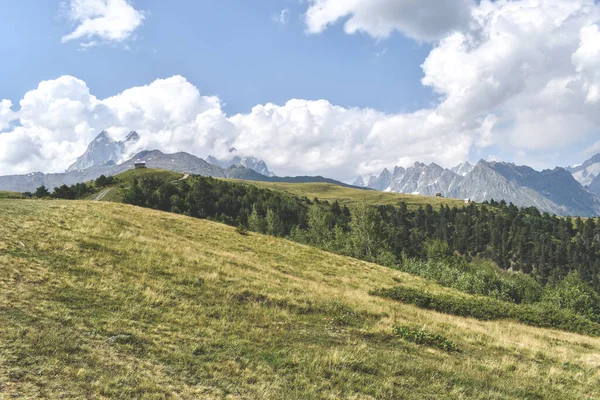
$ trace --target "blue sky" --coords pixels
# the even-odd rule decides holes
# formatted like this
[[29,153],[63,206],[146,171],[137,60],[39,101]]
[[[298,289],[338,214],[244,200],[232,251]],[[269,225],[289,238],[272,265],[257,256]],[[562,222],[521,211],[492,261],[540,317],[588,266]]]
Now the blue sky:
[[145,146],[169,152],[188,151],[204,158],[210,154],[225,157],[232,146],[241,154],[261,157],[278,174],[320,174],[351,181],[357,174],[373,173],[398,165],[407,166],[417,161],[436,162],[448,168],[464,160],[475,162],[481,158],[527,164],[539,169],[578,163],[599,150],[600,100],[600,8],[594,0],[519,1],[429,0],[302,0],[217,1],[109,0],[75,0],[53,1],[23,0],[0,4],[0,53],[0,173],[59,172],[65,169],[103,128],[118,140],[130,130],[139,130]]
[[[427,105],[435,99],[430,90],[419,84],[422,73],[420,66],[431,46],[396,35],[383,42],[365,35],[348,36],[338,29],[328,31],[319,36],[307,35],[301,17],[306,8],[295,1],[267,0],[253,1],[227,0],[211,1],[207,0],[189,1],[137,0],[134,5],[147,14],[145,22],[135,34],[135,40],[127,43],[131,50],[125,51],[121,45],[103,46],[79,52],[79,42],[62,44],[60,38],[72,30],[72,24],[60,15],[60,4],[56,1],[23,0],[4,4],[0,19],[0,35],[13,39],[0,42],[0,51],[12,62],[0,64],[0,95],[17,103],[26,91],[34,89],[40,81],[67,74],[83,79],[97,97],[107,97],[130,87],[149,83],[155,79],[183,75],[204,94],[220,96],[226,104],[224,108],[228,113],[248,112],[254,105],[272,102],[281,104],[292,98],[326,99],[340,106],[371,107],[386,112],[410,111]],[[285,9],[289,10],[287,23],[283,25],[271,20]]]

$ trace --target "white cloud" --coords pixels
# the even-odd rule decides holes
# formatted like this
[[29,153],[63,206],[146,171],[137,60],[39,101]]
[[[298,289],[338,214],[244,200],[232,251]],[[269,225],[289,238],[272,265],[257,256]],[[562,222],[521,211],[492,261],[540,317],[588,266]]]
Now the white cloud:
[[133,7],[128,0],[70,0],[63,4],[67,17],[77,25],[74,31],[62,37],[62,42],[65,43],[74,40],[85,40],[80,46],[87,48],[97,45],[98,41],[105,42],[122,42],[131,38],[134,32],[143,22],[144,18],[144,14]]
[[[344,27],[347,34],[362,31],[378,39],[385,37],[395,30],[414,38],[434,40],[433,48],[422,66],[424,74],[422,83],[439,95],[439,106],[429,111],[448,121],[447,127],[475,138],[474,145],[480,147],[495,145],[512,154],[520,150],[540,152],[556,149],[587,139],[600,129],[600,114],[596,111],[600,96],[600,30],[597,24],[600,19],[600,6],[593,0],[482,0],[478,5],[474,2],[445,2],[381,0],[370,1],[312,0],[306,15],[307,30],[319,33],[337,20],[348,17]],[[442,15],[447,17],[434,30],[427,19]],[[416,23],[417,28],[411,29],[411,21]]]
[[101,130],[106,129],[116,139],[121,139],[131,130],[136,130],[143,136],[138,148],[157,149],[167,152],[186,151],[205,158],[209,154],[226,157],[230,148],[235,147],[242,154],[263,157],[279,174],[321,174],[348,179],[356,173],[387,163],[443,160],[448,163],[457,163],[467,156],[472,141],[470,137],[447,126],[447,122],[430,110],[408,115],[388,115],[371,109],[345,108],[333,105],[326,101],[291,100],[283,105],[267,104],[254,107],[249,113],[228,116],[223,112],[219,98],[201,95],[198,89],[181,76],[157,80],[146,86],[132,88],[101,101],[91,94],[85,82],[70,76],[64,76],[54,80],[41,82],[37,88],[25,94],[16,113],[21,126],[0,135],[0,142],[7,151],[0,153],[0,171],[4,174],[36,171],[59,172],[67,168]]
[[[0,107],[0,125],[7,129],[10,120],[19,119],[14,130],[0,134],[0,145],[27,149],[26,155],[20,153],[17,163],[13,152],[0,152],[0,171],[4,173],[36,170],[59,171],[67,167],[101,129],[108,129],[115,138],[122,138],[130,130],[138,130],[143,138],[142,145],[167,152],[186,151],[204,157],[210,154],[223,157],[232,146],[244,154],[264,158],[277,174],[319,174],[345,179],[398,164],[405,166],[416,161],[436,162],[447,167],[459,163],[473,154],[513,154],[516,161],[525,155],[539,166],[551,167],[569,144],[592,142],[600,127],[597,88],[600,83],[600,57],[599,36],[600,6],[592,0],[546,0],[494,1],[483,0],[469,9],[470,20],[443,30],[423,65],[422,83],[439,95],[438,105],[410,113],[385,114],[376,110],[339,107],[324,100],[316,101],[293,99],[282,105],[270,104],[258,105],[247,113],[229,116],[222,110],[220,99],[202,95],[196,87],[180,76],[157,80],[146,86],[132,88],[104,100],[93,97],[84,81],[68,76],[40,83],[39,87],[25,95],[18,110],[5,100]],[[377,12],[382,24],[409,34],[400,22],[389,25],[391,3],[381,0],[366,2],[354,0],[343,3],[314,0],[310,6],[331,10],[334,4],[351,6],[351,19],[365,12]],[[365,25],[361,29],[377,38],[388,32]],[[412,36],[433,37],[433,31],[423,31]],[[414,4],[407,1],[392,4]]]
[[276,23],[282,25],[286,25],[288,22],[290,12],[289,9],[284,9],[278,14],[272,14],[271,16],[271,20]]
[[462,27],[468,23],[470,10],[474,4],[474,0],[309,0],[309,7],[305,16],[308,32],[313,33],[319,33],[340,20],[345,20],[344,28],[347,33],[365,32],[377,38],[386,38],[394,31],[398,31],[407,36],[420,40],[436,40],[453,31]]
[[598,141],[597,141],[584,150],[583,153],[584,154],[588,156],[592,156],[592,155],[600,153],[600,140]]
[[0,133],[4,129],[8,128],[11,121],[13,121],[15,117],[12,108],[12,102],[9,100],[3,99],[5,100],[0,100]]

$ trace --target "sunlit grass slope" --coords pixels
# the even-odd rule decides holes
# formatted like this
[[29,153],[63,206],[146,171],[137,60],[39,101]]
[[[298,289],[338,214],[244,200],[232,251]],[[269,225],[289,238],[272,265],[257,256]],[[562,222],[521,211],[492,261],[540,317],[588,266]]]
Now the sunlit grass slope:
[[7,191],[0,191],[0,199],[23,198],[22,197],[24,196],[20,193]]
[[95,200],[95,199],[112,202],[123,202],[123,194],[126,189],[130,188],[135,179],[153,178],[168,182],[172,181],[176,181],[182,178],[184,174],[166,170],[143,168],[145,169],[137,169],[129,170],[115,176],[115,183],[104,188],[99,189],[99,192],[89,197],[89,200]]
[[430,204],[434,207],[439,207],[445,205],[460,207],[464,207],[464,200],[441,198],[417,195],[403,194],[385,192],[370,190],[365,190],[343,187],[338,185],[326,183],[283,183],[247,181],[235,180],[237,182],[255,185],[261,188],[283,191],[298,196],[305,196],[312,200],[316,197],[323,200],[333,201],[337,200],[340,204],[344,204],[348,205],[364,201],[370,204],[377,205],[392,205],[396,206],[401,202],[406,203],[409,208],[413,209]]
[[[242,235],[225,225],[118,204],[91,202],[0,200],[0,398],[45,398],[304,399],[423,399],[432,398],[527,399],[591,399],[600,397],[600,339],[525,326],[507,321],[484,322],[431,312],[367,294],[371,289],[403,285],[456,295],[461,295],[410,275],[310,248],[280,239],[256,234]],[[409,343],[392,333],[395,324],[439,334],[456,343],[459,353]]]

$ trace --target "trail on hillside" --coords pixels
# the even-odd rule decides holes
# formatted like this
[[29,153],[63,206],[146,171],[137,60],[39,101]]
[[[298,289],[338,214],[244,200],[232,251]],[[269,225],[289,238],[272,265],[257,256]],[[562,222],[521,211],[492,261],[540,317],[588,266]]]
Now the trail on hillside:
[[107,188],[100,192],[93,200],[94,201],[100,201],[114,188]]
[[185,174],[179,179],[177,179],[171,182],[172,183],[178,182],[186,180],[190,177],[190,174]]

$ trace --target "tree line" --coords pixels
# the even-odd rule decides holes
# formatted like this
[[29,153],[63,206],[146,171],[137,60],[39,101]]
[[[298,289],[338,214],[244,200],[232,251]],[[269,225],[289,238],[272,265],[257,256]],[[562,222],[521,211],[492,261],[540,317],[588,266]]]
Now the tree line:
[[45,186],[43,185],[37,188],[35,192],[27,192],[23,193],[24,197],[42,199],[47,198],[71,200],[75,200],[84,199],[96,192],[98,188],[104,187],[112,184],[115,182],[115,178],[111,176],[107,177],[105,175],[101,175],[100,177],[90,183],[79,183],[69,186],[65,184],[54,188],[52,192]]
[[363,203],[348,207],[338,203],[298,197],[249,185],[202,177],[192,177],[186,181],[171,183],[149,177],[134,182],[124,195],[126,203],[184,214],[199,218],[206,218],[258,232],[288,238],[342,254],[386,265],[397,265],[404,258],[426,259],[430,241],[445,243],[449,251],[468,261],[477,257],[493,261],[504,270],[519,271],[536,277],[543,284],[556,284],[573,273],[596,290],[600,289],[600,225],[598,219],[565,218],[540,212],[534,207],[520,209],[503,201],[469,205],[461,208],[445,206],[437,209],[427,204],[415,210],[409,210],[406,204],[373,206]]

